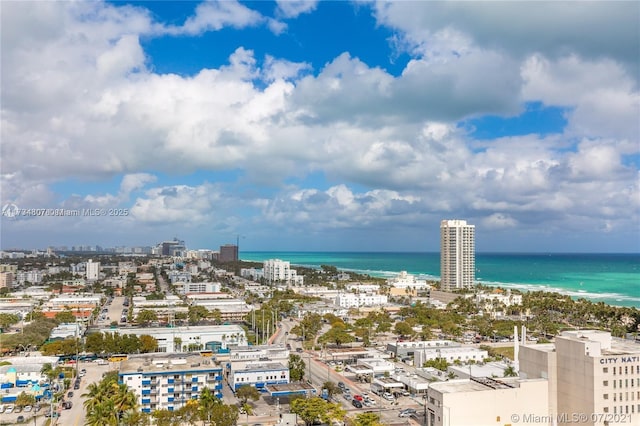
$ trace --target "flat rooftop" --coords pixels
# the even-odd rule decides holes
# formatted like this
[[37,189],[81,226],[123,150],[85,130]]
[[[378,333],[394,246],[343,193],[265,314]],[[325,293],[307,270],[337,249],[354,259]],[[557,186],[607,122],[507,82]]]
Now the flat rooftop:
[[474,378],[472,379],[452,380],[434,383],[429,387],[441,393],[451,393],[466,392],[485,391],[493,389],[507,389],[520,387],[519,378],[502,378],[498,379],[486,378]]
[[241,372],[259,372],[263,371],[286,370],[289,368],[282,363],[276,362],[269,362],[271,363],[254,364],[248,365],[243,368],[238,369],[238,368],[234,369],[234,373]]
[[214,371],[221,370],[220,366],[213,362],[211,358],[198,355],[170,354],[163,354],[160,356],[139,356],[131,357],[127,360],[121,362],[119,372],[121,374],[128,374],[143,373],[148,376],[151,373],[165,373],[173,371],[195,371],[210,370]]

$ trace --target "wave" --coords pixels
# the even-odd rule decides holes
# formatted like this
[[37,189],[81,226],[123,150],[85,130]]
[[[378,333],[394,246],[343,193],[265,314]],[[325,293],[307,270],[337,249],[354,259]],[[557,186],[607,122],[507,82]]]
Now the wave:
[[552,292],[570,296],[572,297],[589,299],[606,302],[611,301],[623,302],[623,301],[640,303],[640,297],[636,297],[614,292],[606,292],[602,293],[590,292],[586,290],[576,290],[543,284],[510,283],[487,281],[478,281],[479,284],[495,287],[512,288],[527,292],[538,291]]

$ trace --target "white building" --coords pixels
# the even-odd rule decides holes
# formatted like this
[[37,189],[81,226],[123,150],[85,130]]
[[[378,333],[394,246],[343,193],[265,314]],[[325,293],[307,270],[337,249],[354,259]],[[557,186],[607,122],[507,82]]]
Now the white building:
[[269,282],[280,282],[292,285],[303,285],[303,276],[298,276],[296,270],[290,268],[290,262],[277,259],[268,259],[263,264],[263,274],[265,279]]
[[180,294],[199,293],[216,293],[220,292],[221,286],[219,282],[181,282],[175,284],[177,290]]
[[441,233],[441,289],[448,291],[458,289],[474,287],[475,279],[475,225],[469,225],[463,220],[443,220],[440,227]]
[[283,344],[278,345],[239,346],[230,348],[229,358],[227,367],[230,370],[243,368],[251,364],[255,364],[265,360],[272,362],[279,362],[284,364],[288,363],[290,352]]
[[600,416],[588,416],[580,424],[589,425],[619,425],[640,424],[640,344],[636,342],[612,338],[610,333],[596,330],[564,331],[553,344],[522,345],[519,349],[519,364],[521,377],[543,377],[548,379],[551,413],[559,418],[558,425],[576,424],[571,417],[572,413],[600,413]]
[[99,279],[100,269],[100,263],[98,262],[93,262],[92,259],[89,259],[85,267],[86,279],[89,281],[94,281],[98,279]]
[[218,398],[223,399],[222,391],[223,383],[222,368],[214,363],[211,358],[198,355],[190,355],[179,357],[165,355],[161,358],[156,354],[141,356],[135,356],[121,362],[118,375],[120,383],[126,384],[129,389],[135,393],[141,406],[141,411],[147,413],[161,409],[174,411],[182,407],[189,401],[198,399],[205,388],[209,388]]
[[228,345],[245,345],[247,341],[245,332],[243,328],[237,325],[217,325],[215,326],[190,326],[168,327],[143,327],[135,328],[131,327],[121,328],[103,328],[97,331],[104,333],[111,333],[118,332],[120,335],[131,334],[138,336],[145,335],[149,335],[155,338],[158,342],[158,352],[179,352],[182,350],[188,350],[189,347],[194,347],[199,349],[226,350]]
[[391,278],[387,280],[387,284],[393,287],[401,289],[406,289],[408,288],[420,290],[429,288],[430,287],[425,280],[421,280],[417,279],[415,275],[410,274],[406,271],[402,271],[395,277]]
[[192,306],[202,306],[210,311],[219,310],[222,321],[240,321],[245,319],[252,309],[244,300],[232,298],[217,298],[213,297],[209,298],[195,297],[196,296],[205,296],[209,295],[213,296],[218,295],[228,295],[225,293],[193,293],[187,295],[187,299]]
[[425,349],[438,349],[448,347],[461,347],[460,343],[449,340],[430,340],[426,341],[397,341],[389,342],[388,341],[386,351],[395,357],[402,358],[406,356],[413,356],[416,350]]
[[357,294],[351,293],[341,293],[336,298],[335,304],[343,308],[357,308],[367,306],[378,306],[388,304],[388,296],[374,293],[361,293]]
[[509,425],[528,424],[534,424],[538,426],[550,426],[552,422],[548,406],[548,390],[546,380],[542,379],[526,380],[515,378],[494,379],[488,378],[475,378],[469,379],[432,383],[427,391],[426,418],[426,425],[431,426]]
[[37,284],[41,283],[44,276],[44,272],[39,270],[30,270],[26,271],[18,271],[16,275],[16,280],[19,285],[22,285],[26,283]]
[[414,365],[417,367],[421,367],[427,361],[441,358],[445,359],[448,363],[453,363],[457,361],[464,363],[471,361],[480,362],[488,357],[488,352],[474,347],[466,346],[461,346],[457,347],[447,347],[435,348],[437,347],[418,349],[414,351]]
[[278,362],[264,362],[256,364],[249,364],[244,367],[234,369],[229,373],[228,382],[235,392],[240,387],[246,385],[252,385],[259,389],[262,389],[269,385],[285,384],[289,383],[289,365]]

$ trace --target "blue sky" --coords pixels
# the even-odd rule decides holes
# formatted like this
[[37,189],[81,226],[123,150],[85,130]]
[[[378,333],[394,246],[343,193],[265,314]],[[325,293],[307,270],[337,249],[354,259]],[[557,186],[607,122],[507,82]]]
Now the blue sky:
[[190,248],[215,248],[240,236],[245,250],[343,250],[438,251],[440,220],[457,218],[476,224],[478,251],[562,252],[636,252],[640,250],[640,124],[638,3],[630,2],[456,2],[175,1],[93,2],[2,2],[2,108],[0,180],[2,206],[13,205],[23,208],[126,209],[125,217],[0,217],[1,249],[96,244],[104,246],[150,245],[178,235]]

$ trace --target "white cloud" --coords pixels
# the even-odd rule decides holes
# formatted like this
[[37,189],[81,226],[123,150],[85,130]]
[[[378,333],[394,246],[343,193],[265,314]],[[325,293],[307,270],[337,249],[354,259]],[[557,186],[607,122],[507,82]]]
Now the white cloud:
[[[202,3],[181,28],[154,22],[145,9],[98,3],[10,3],[3,6],[2,78],[2,198],[36,208],[43,203],[67,206],[129,206],[132,214],[117,224],[137,222],[151,226],[216,223],[226,230],[246,221],[257,228],[272,226],[324,229],[393,229],[404,226],[420,229],[425,223],[455,214],[496,230],[540,228],[561,230],[570,225],[616,232],[639,220],[637,166],[624,162],[624,156],[638,155],[640,101],[637,82],[620,55],[603,56],[604,50],[590,50],[581,42],[564,53],[541,42],[519,48],[510,42],[501,45],[493,30],[456,18],[447,26],[425,15],[430,8],[449,16],[461,6],[428,2],[428,7],[411,14],[408,6],[395,2],[379,8],[379,23],[403,30],[401,42],[411,46],[413,58],[399,76],[344,52],[316,71],[307,63],[271,56],[259,57],[251,50],[239,45],[222,67],[204,69],[192,76],[156,73],[147,65],[141,38],[162,34],[197,34],[230,26],[238,28],[274,23],[236,2]],[[543,137],[535,134],[473,142],[458,120],[489,115],[517,115],[528,101],[566,108],[566,132]],[[242,185],[259,184],[241,196],[221,183],[164,184],[153,188],[157,172],[179,180],[182,173],[238,171]],[[56,195],[50,185],[72,179],[103,180],[122,175],[121,185],[110,193],[89,191],[71,196]],[[325,177],[324,190],[305,184],[292,185],[316,174]],[[288,5],[290,16],[312,10],[311,5]],[[236,217],[238,210],[248,210],[249,218]]]
[[305,13],[309,13],[313,11],[317,8],[318,0],[276,0],[278,8],[278,12],[285,18],[295,18],[301,14]]
[[188,35],[198,35],[210,31],[217,31],[225,27],[243,28],[249,26],[254,26],[262,23],[264,19],[259,13],[248,8],[234,0],[225,0],[223,1],[213,0],[204,2],[196,6],[195,15],[188,18],[182,26],[176,26],[166,27],[161,30],[162,33],[177,35],[185,34]]

